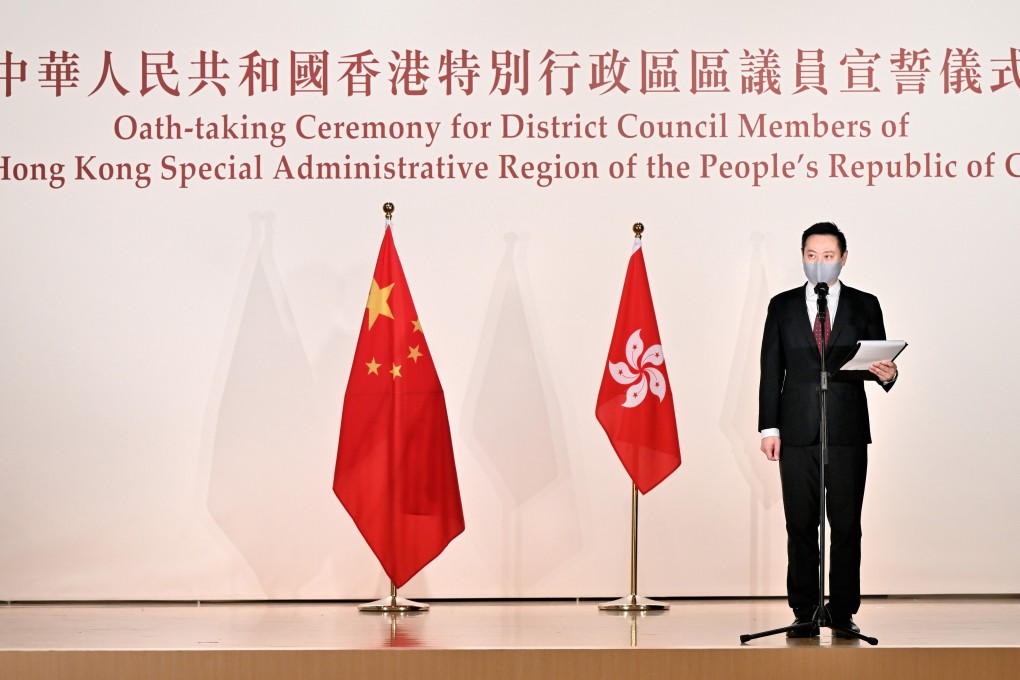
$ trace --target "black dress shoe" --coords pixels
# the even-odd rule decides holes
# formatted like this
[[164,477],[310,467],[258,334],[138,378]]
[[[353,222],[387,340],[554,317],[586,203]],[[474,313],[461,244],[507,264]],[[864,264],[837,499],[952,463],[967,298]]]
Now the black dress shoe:
[[787,631],[786,636],[789,638],[807,638],[819,636],[819,626],[811,618],[805,617],[806,618],[797,617],[791,625],[796,626],[804,626],[796,629]]
[[849,619],[838,621],[833,621],[831,625],[834,637],[842,639],[855,639],[854,637],[843,632],[840,629],[856,633],[860,633],[860,629],[853,621],[851,616]]

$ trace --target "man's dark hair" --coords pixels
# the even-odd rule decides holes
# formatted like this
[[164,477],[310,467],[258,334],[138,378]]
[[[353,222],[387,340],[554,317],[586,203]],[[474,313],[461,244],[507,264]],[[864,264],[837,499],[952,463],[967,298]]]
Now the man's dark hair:
[[836,237],[840,251],[841,256],[847,251],[847,244],[845,236],[834,223],[828,222],[819,222],[806,229],[803,233],[801,243],[801,249],[803,253],[808,237],[815,235],[828,235]]

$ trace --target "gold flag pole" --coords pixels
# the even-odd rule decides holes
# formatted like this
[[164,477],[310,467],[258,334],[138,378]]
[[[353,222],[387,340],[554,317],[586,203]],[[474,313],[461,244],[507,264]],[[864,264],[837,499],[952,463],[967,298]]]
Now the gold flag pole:
[[631,528],[631,563],[630,594],[619,599],[597,605],[599,609],[605,611],[637,611],[666,610],[670,608],[669,604],[650,599],[637,594],[638,548],[638,491],[636,484],[632,484],[632,490],[631,509],[632,513]]
[[[624,597],[598,605],[599,609],[605,611],[637,611],[668,610],[671,605],[637,595],[638,550],[638,490],[636,484],[632,483],[631,517],[631,563],[630,594]],[[632,228],[636,238],[640,239],[644,230],[643,224],[635,223]]]
[[[390,596],[379,600],[359,605],[357,609],[361,612],[384,613],[429,611],[430,605],[426,603],[422,603],[398,597],[397,588],[391,579],[390,586]],[[387,202],[382,206],[386,220],[391,220],[394,209],[394,203]]]

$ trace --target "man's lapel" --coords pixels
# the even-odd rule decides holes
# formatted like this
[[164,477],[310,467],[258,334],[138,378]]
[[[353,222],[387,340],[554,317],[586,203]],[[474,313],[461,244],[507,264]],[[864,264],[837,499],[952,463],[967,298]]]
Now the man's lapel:
[[794,307],[791,311],[793,315],[798,332],[803,334],[810,346],[817,347],[814,337],[814,333],[807,307],[805,295],[806,287],[800,289],[800,295],[793,301]]
[[831,335],[827,344],[827,359],[832,349],[838,342],[843,331],[850,323],[849,319],[853,316],[854,296],[852,291],[844,283],[841,288],[840,296],[837,308],[837,313],[831,329]]

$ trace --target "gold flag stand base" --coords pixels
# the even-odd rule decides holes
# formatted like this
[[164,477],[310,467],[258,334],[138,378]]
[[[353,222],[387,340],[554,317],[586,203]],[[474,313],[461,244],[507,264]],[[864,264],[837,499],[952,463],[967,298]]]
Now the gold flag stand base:
[[425,603],[421,603],[399,597],[395,597],[391,596],[375,601],[359,605],[358,610],[362,612],[392,613],[418,611],[427,611],[431,605]]
[[[628,612],[664,611],[670,608],[668,604],[637,595],[638,553],[638,491],[636,484],[632,484],[631,505],[632,514],[631,529],[631,572],[630,595],[598,605],[598,609],[603,611]],[[635,225],[635,233],[640,236],[638,229],[639,225]]]
[[391,583],[391,591],[389,596],[375,601],[359,605],[358,610],[362,612],[385,613],[422,612],[429,610],[430,605],[426,603],[421,603],[403,598],[397,596],[397,588]]
[[598,605],[598,609],[604,611],[615,611],[619,612],[638,611],[655,611],[668,610],[671,605],[658,601],[634,594],[632,594],[612,601],[603,603]]

